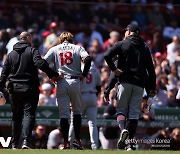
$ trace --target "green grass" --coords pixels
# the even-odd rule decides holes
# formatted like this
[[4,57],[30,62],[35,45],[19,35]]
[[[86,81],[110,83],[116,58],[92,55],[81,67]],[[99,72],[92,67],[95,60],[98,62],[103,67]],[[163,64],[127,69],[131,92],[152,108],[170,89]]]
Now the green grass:
[[34,150],[11,150],[7,149],[9,150],[0,150],[0,154],[127,154],[131,153],[136,154],[166,154],[170,153],[173,154],[179,154],[180,152],[178,151],[154,151],[150,150],[138,151],[130,151],[114,150],[95,150],[97,151],[89,150],[80,150],[82,151],[78,150],[36,150],[38,149]]

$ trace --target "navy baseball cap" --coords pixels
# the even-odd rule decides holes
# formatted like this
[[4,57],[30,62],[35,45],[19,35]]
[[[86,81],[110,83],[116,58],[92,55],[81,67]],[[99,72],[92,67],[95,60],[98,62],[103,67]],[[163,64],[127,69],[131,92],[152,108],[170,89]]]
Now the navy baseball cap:
[[138,25],[132,24],[130,24],[126,27],[125,31],[129,30],[129,31],[133,32],[138,33],[139,29]]

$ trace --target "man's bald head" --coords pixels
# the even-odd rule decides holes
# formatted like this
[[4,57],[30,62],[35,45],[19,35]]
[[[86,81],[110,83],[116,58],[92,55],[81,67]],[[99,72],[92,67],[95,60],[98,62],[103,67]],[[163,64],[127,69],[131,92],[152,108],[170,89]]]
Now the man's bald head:
[[25,40],[29,37],[31,37],[31,34],[28,32],[25,31],[21,33],[20,36],[20,40]]
[[23,41],[30,43],[32,46],[32,38],[30,33],[25,31],[21,33],[20,36],[20,40]]

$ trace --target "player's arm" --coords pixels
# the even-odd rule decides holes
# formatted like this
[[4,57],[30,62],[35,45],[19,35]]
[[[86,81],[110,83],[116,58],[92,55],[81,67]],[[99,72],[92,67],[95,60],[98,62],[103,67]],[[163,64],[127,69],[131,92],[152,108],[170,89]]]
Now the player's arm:
[[109,94],[110,92],[114,87],[118,80],[119,79],[115,76],[114,72],[111,72],[110,77],[109,77],[107,85],[104,92],[104,98],[107,103],[109,100]]
[[86,77],[89,71],[91,64],[92,59],[90,58],[92,57],[88,56],[84,59],[84,68],[82,74],[85,78]]
[[35,65],[36,66],[41,70],[46,73],[49,78],[56,77],[60,76],[59,75],[59,74],[50,68],[48,62],[44,59],[42,59],[40,55],[38,50],[34,48],[32,49],[33,55],[33,61]]
[[89,71],[91,64],[92,59],[91,58],[88,54],[86,50],[85,52],[85,49],[82,47],[80,47],[79,50],[80,56],[82,60],[82,61],[84,64],[84,68],[82,74],[83,77],[86,77]]
[[146,45],[146,58],[147,56],[146,61],[146,67],[148,75],[149,83],[150,86],[149,87],[150,91],[149,89],[149,96],[152,97],[156,94],[156,76],[154,67],[152,57],[150,53],[150,51],[148,47]]

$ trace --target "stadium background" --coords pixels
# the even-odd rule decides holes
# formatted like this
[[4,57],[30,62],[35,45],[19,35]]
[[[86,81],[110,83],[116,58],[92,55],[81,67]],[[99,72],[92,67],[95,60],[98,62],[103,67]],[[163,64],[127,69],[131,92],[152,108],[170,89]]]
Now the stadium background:
[[[154,59],[157,78],[157,86],[158,94],[151,113],[147,115],[143,115],[139,124],[139,135],[145,136],[149,137],[156,133],[160,130],[168,127],[170,132],[170,136],[173,136],[172,131],[175,127],[180,128],[180,103],[174,98],[180,85],[179,79],[180,75],[180,42],[172,38],[175,34],[180,37],[180,20],[178,20],[180,16],[180,2],[177,0],[123,0],[116,1],[106,0],[85,1],[81,0],[77,1],[39,0],[0,0],[0,55],[1,67],[2,67],[8,51],[6,47],[11,38],[17,37],[20,32],[27,29],[33,36],[34,47],[39,48],[43,57],[45,52],[43,47],[44,41],[51,32],[49,25],[52,22],[56,22],[58,25],[57,31],[58,35],[63,31],[69,31],[73,33],[75,37],[75,42],[83,45],[94,59],[101,73],[101,78],[103,83],[101,93],[98,98],[98,126],[101,127],[109,126],[111,127],[115,125],[115,120],[103,120],[103,108],[107,105],[103,100],[103,93],[108,79],[109,71],[108,67],[104,63],[103,58],[103,54],[105,51],[104,42],[109,39],[110,32],[115,31],[119,32],[119,40],[122,40],[124,33],[121,31],[130,23],[138,24],[140,27],[140,34],[144,39],[150,48]],[[46,132],[48,133],[58,125],[58,111],[55,105],[50,107],[42,103],[39,104],[37,115],[37,124],[41,124],[46,126]],[[1,136],[7,137],[10,133],[10,122],[11,112],[8,104],[0,108],[0,128]],[[90,38],[92,31],[89,31],[91,26],[95,26],[98,37],[98,41],[81,42],[81,39],[78,39],[79,34],[86,33],[86,38]],[[88,132],[87,125],[84,117],[83,126],[84,141],[88,149],[90,144],[88,141]],[[40,71],[39,75],[41,83],[40,89],[42,90],[42,84],[48,82],[45,75]],[[176,47],[168,49],[169,44],[173,45]],[[112,101],[115,101],[113,91],[112,93]],[[52,91],[53,95],[55,92],[55,87]]]

